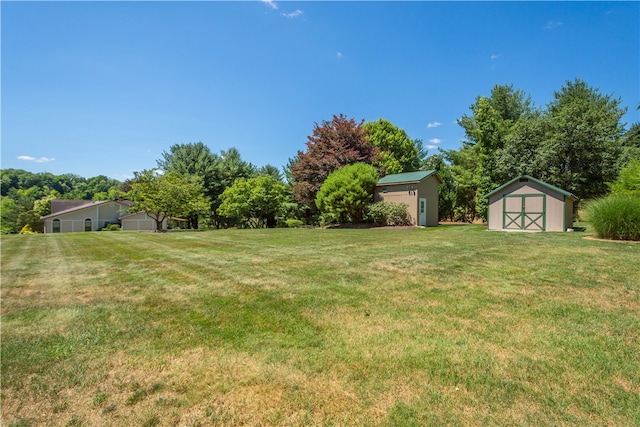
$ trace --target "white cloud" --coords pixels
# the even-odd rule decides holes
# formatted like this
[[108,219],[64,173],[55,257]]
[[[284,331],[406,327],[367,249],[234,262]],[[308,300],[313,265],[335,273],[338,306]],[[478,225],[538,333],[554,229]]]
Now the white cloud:
[[438,144],[442,142],[442,139],[438,138],[433,138],[428,141],[433,144]]
[[491,60],[495,60],[499,58],[501,56],[498,54],[492,54],[490,58]]
[[426,148],[430,150],[436,149],[438,147],[435,145],[427,145]]
[[443,125],[439,122],[430,122],[429,124],[428,122],[427,128],[435,128]]
[[276,2],[272,0],[261,0],[262,3],[274,10],[278,9],[278,6]]
[[303,14],[304,12],[298,9],[293,12],[289,13],[282,13],[282,17],[283,16],[287,18],[295,18]]
[[25,155],[21,155],[17,157],[19,160],[32,161],[36,163],[43,163],[50,162],[55,160],[55,158],[41,157],[37,158],[30,156]]
[[337,58],[341,58],[343,57],[343,53],[341,52],[337,52],[336,54]]
[[565,24],[564,23],[560,21],[555,21],[549,20],[544,28],[547,30],[552,30],[556,28],[560,27]]

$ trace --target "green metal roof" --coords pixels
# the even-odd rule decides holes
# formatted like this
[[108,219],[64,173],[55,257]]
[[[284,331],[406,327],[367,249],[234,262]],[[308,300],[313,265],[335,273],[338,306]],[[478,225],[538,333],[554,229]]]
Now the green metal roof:
[[403,184],[404,183],[416,183],[434,174],[440,183],[442,181],[435,171],[431,170],[432,171],[419,171],[388,175],[383,177],[379,180],[377,185]]
[[547,183],[532,177],[528,175],[522,175],[515,178],[499,187],[488,193],[482,197],[487,198],[499,192],[513,183],[522,179],[527,179],[531,181],[535,182],[545,187],[557,192],[566,197],[572,198],[575,200],[579,200],[576,196],[571,193],[566,191]]

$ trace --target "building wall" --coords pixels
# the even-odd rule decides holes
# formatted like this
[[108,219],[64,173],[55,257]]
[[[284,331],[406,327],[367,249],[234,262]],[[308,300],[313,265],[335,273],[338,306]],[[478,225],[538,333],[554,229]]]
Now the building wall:
[[[130,215],[124,218],[121,218],[121,229],[127,231],[137,230],[138,231],[156,231],[156,224],[154,219],[150,218],[145,212],[140,212],[133,215]],[[163,224],[163,229],[166,229],[166,219]]]
[[[503,196],[508,195],[543,194],[546,195],[546,210],[545,231],[563,231],[572,225],[572,201],[565,202],[565,197],[561,194],[551,189],[532,181],[526,182],[516,182],[505,188],[500,192],[489,197],[489,206],[488,225],[491,230],[503,230]],[[567,217],[567,210],[571,211],[571,216]]]
[[439,198],[438,193],[439,181],[434,177],[430,176],[423,180],[418,185],[418,198],[427,198],[427,226],[438,226],[439,214],[438,204]]
[[[406,203],[408,206],[408,211],[412,219],[412,224],[417,226],[419,219],[419,198],[427,198],[427,226],[438,226],[438,181],[433,177],[428,177],[417,183],[408,183],[380,186],[375,188],[374,199],[377,202],[382,201],[400,203]],[[413,186],[413,191],[408,188]]]
[[499,194],[495,194],[490,196],[488,204],[488,214],[487,218],[488,224],[488,228],[491,230],[501,230],[503,227],[503,201],[502,203],[503,196],[507,194],[506,192],[502,192]]
[[406,184],[402,184],[400,185],[387,185],[383,187],[377,187],[374,194],[374,201],[379,202],[381,201],[397,203],[404,203],[408,205],[407,210],[411,217],[412,224],[415,225],[418,223],[418,202],[416,194],[410,194]]
[[120,217],[123,211],[127,209],[126,205],[114,201],[100,204],[96,204],[67,213],[52,217],[48,219],[44,220],[45,229],[45,233],[53,233],[53,219],[60,219],[60,233],[73,232],[85,232],[85,219],[91,219],[92,223],[92,231],[97,231],[101,229],[108,223],[117,223],[119,215]]

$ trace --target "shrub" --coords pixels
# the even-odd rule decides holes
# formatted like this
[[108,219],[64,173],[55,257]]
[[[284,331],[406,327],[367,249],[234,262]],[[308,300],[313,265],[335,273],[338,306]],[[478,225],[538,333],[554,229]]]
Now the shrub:
[[621,195],[625,194],[640,197],[640,159],[632,159],[625,167],[621,169],[618,179],[610,185],[611,193],[617,195]]
[[400,226],[412,225],[412,219],[408,212],[408,206],[406,203],[384,202],[378,202],[368,206],[368,217],[375,225]]
[[605,198],[592,201],[586,207],[589,222],[593,225],[598,237],[617,240],[640,240],[640,197],[629,195],[611,195]]
[[341,221],[340,220],[339,216],[333,213],[323,213],[319,216],[318,221],[319,225],[323,227],[328,226],[333,224],[337,224]]
[[304,224],[303,221],[296,219],[288,219],[285,221],[288,228],[300,228]]
[[121,226],[118,224],[106,224],[105,227],[100,230],[103,231],[119,231],[121,230]]
[[20,231],[20,234],[34,234],[34,232],[29,224],[25,224]]
[[305,211],[303,206],[297,203],[293,202],[285,201],[280,204],[279,208],[279,212],[276,218],[278,227],[291,227],[288,223],[289,220],[301,220],[302,222],[301,226],[304,225]]
[[378,177],[377,171],[372,165],[361,163],[355,163],[336,170],[329,175],[320,188],[316,196],[316,206],[323,215],[330,214],[336,217],[339,223],[360,223],[363,219],[366,207],[371,202]]

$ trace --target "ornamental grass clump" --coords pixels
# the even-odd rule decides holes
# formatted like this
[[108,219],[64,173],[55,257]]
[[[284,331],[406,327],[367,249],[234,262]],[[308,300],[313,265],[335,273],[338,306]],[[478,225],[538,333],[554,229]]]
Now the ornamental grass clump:
[[599,238],[603,238],[617,240],[640,240],[640,197],[632,195],[610,195],[608,197],[596,200],[588,204],[586,209],[589,221],[593,226]]

